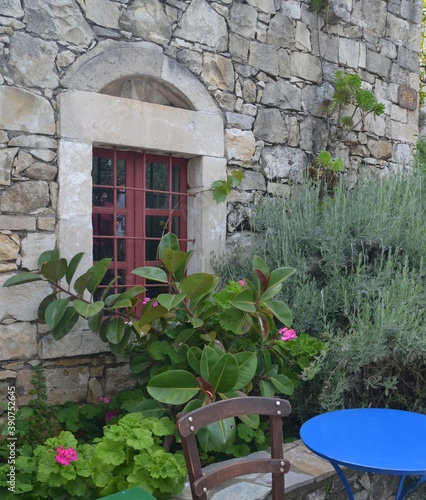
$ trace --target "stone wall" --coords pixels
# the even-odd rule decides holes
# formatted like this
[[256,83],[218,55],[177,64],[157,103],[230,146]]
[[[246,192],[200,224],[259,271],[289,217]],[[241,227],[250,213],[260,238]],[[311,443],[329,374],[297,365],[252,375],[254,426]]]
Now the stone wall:
[[[63,126],[60,96],[73,90],[104,94],[198,112],[223,121],[223,144],[214,152],[203,152],[203,137],[198,137],[200,155],[208,155],[209,161],[194,167],[194,183],[203,189],[219,176],[220,166],[244,168],[246,176],[241,189],[230,194],[226,212],[215,217],[216,231],[226,230],[228,241],[239,239],[248,228],[248,217],[255,201],[266,194],[287,193],[292,183],[306,170],[313,156],[326,146],[328,128],[321,109],[323,101],[331,96],[333,75],[338,68],[360,74],[365,88],[372,90],[385,107],[384,115],[361,126],[335,152],[345,159],[346,174],[354,183],[361,170],[368,169],[381,176],[408,163],[417,132],[418,112],[401,106],[397,90],[402,85],[418,90],[418,58],[422,1],[413,0],[331,0],[326,16],[310,12],[308,0],[0,0],[0,272],[0,285],[18,269],[36,269],[38,254],[57,245],[64,246],[65,230],[60,228],[61,204],[71,178],[90,188],[90,179],[82,177],[76,160],[60,158]],[[51,402],[92,400],[100,395],[132,384],[125,363],[105,354],[105,346],[88,332],[78,328],[73,336],[55,344],[44,326],[36,322],[36,303],[47,291],[43,285],[31,284],[17,289],[0,289],[0,383],[16,384],[21,404],[28,402],[30,367],[40,363],[44,365]],[[90,151],[94,140],[88,138],[73,149],[75,138],[68,138],[61,151],[73,152],[79,160]],[[142,65],[139,58],[126,55],[112,59],[111,46],[118,52],[125,46],[156,55]],[[214,231],[207,216],[197,237],[201,241],[199,251],[209,250],[209,233]],[[129,68],[113,81],[107,78],[119,64]],[[187,111],[184,131],[191,133],[195,122]],[[177,144],[163,144],[158,150],[173,153],[179,150]],[[194,206],[195,211],[213,212],[205,200]],[[90,228],[86,227],[80,238],[90,240]],[[196,162],[198,154],[183,151]],[[78,205],[82,190],[73,194]],[[203,91],[211,98],[212,106],[203,96]],[[101,52],[103,67],[96,63]]]

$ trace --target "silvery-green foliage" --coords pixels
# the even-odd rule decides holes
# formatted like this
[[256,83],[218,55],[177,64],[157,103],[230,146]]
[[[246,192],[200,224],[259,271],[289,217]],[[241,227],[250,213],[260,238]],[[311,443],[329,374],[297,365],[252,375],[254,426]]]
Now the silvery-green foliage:
[[[348,191],[342,183],[332,198],[326,197],[319,203],[318,188],[307,183],[293,188],[290,196],[264,199],[258,206],[252,221],[256,234],[250,246],[228,256],[218,268],[226,279],[239,276],[251,254],[261,255],[272,268],[285,264],[295,268],[296,272],[282,291],[282,298],[293,311],[295,328],[327,340],[328,350],[309,371],[321,373],[322,385],[318,386],[320,378],[315,378],[313,392],[317,411],[353,405],[390,405],[403,408],[426,410],[426,318],[425,314],[426,294],[426,177],[419,168],[407,173],[390,175],[380,180],[369,178],[359,181],[354,190]],[[301,401],[307,398],[305,391]]]

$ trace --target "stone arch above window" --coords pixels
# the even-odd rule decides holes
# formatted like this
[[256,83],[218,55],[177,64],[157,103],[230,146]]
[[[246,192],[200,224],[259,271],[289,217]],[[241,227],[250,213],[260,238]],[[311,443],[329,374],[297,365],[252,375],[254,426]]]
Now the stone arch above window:
[[126,82],[143,82],[144,85],[156,83],[157,87],[155,90],[167,95],[167,99],[176,107],[198,111],[218,113],[217,107],[205,88],[201,83],[192,73],[177,62],[163,54],[162,48],[149,42],[136,42],[132,43],[109,41],[102,41],[92,50],[81,56],[68,70],[67,75],[60,81],[65,88],[117,95],[117,87],[123,87]]

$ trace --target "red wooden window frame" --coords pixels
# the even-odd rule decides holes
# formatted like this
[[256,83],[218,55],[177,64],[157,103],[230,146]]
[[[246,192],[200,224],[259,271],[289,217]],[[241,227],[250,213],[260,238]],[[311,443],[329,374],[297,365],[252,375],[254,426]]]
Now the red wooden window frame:
[[[187,199],[190,195],[187,191],[187,160],[169,155],[165,156],[142,152],[125,151],[114,149],[94,148],[92,176],[93,184],[93,258],[95,262],[105,257],[112,257],[110,271],[106,277],[104,286],[115,276],[122,276],[112,287],[112,292],[116,293],[135,285],[142,285],[152,289],[152,297],[160,292],[158,284],[148,283],[143,279],[130,273],[134,268],[157,264],[156,251],[163,232],[173,232],[179,239],[181,250],[185,251],[187,247]],[[108,200],[103,206],[98,204],[100,196]],[[105,221],[110,221],[109,229],[105,231]],[[125,227],[125,234],[120,233],[120,227]],[[155,184],[163,183],[160,190]],[[124,207],[120,200],[125,200]]]

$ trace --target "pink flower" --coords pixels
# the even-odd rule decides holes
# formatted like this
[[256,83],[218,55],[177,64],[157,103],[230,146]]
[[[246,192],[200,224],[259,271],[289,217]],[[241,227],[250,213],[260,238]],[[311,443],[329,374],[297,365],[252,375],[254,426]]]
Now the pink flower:
[[152,306],[155,307],[157,307],[159,305],[158,301],[155,301]]
[[103,396],[99,397],[99,401],[102,402],[106,403],[107,405],[110,401],[110,398],[108,397],[101,397]]
[[238,282],[243,288],[245,285],[245,284],[244,280],[239,280]]
[[70,463],[77,460],[78,458],[77,451],[70,447],[66,449],[62,447],[58,447],[56,450],[57,454],[55,458],[56,461],[62,465],[66,466],[70,465]]
[[110,410],[106,413],[105,417],[105,421],[107,422],[113,418],[119,415],[119,412],[115,410]]
[[149,297],[145,297],[142,302],[143,305],[147,304],[151,299]]
[[281,336],[281,340],[284,341],[288,341],[297,338],[297,335],[295,330],[284,327],[278,331]]

